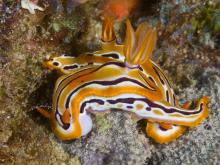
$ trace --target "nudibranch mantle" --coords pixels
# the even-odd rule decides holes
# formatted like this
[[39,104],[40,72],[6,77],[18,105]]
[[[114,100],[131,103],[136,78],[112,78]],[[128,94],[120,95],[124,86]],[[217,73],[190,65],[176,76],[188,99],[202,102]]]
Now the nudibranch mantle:
[[146,130],[147,134],[159,143],[167,143],[177,138],[185,131],[187,127],[194,127],[201,123],[208,115],[208,110],[207,105],[209,101],[208,97],[204,96],[199,100],[193,102],[194,104],[187,102],[181,107],[176,99],[172,85],[160,67],[150,59],[155,46],[157,37],[155,28],[150,27],[146,22],[139,25],[136,31],[134,31],[129,21],[126,22],[127,27],[125,40],[124,44],[117,44],[113,28],[113,21],[109,19],[105,19],[103,26],[102,37],[102,49],[93,53],[82,54],[77,57],[65,56],[54,57],[45,63],[48,68],[58,70],[62,75],[57,81],[54,89],[53,98],[52,111],[48,112],[39,107],[37,110],[50,119],[52,129],[56,136],[63,140],[70,140],[78,138],[87,134],[92,130],[92,121],[89,113],[118,109],[134,113],[139,119],[146,119],[147,123]]

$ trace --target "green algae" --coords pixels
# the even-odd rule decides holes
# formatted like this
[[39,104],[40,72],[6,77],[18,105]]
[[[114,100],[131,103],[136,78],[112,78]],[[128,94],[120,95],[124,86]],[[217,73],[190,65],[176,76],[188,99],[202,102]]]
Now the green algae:
[[108,120],[106,120],[106,115],[98,114],[96,114],[95,118],[97,126],[98,133],[102,134],[103,133],[104,133],[109,129],[112,127]]
[[74,32],[76,25],[76,21],[75,21],[71,18],[66,18],[68,19],[54,20],[53,19],[52,26],[55,32],[59,32],[60,31],[64,28],[67,28],[69,30],[73,30]]
[[213,33],[219,32],[220,28],[220,8],[219,4],[212,2],[207,2],[204,6],[196,10],[195,13],[198,15],[192,21],[193,28],[198,32],[202,31],[206,31],[215,32]]
[[196,15],[192,20],[192,26],[194,31],[198,37],[200,42],[201,43],[206,46],[208,46],[212,48],[213,50],[216,45],[215,41],[217,38],[220,31],[220,4],[216,2],[212,1],[208,1],[205,5],[200,8],[196,9],[195,13]]

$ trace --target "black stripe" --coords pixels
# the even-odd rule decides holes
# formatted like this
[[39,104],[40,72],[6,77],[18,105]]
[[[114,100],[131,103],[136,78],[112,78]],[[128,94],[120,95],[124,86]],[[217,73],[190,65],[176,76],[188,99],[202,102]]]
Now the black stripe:
[[59,116],[60,120],[61,121],[63,125],[62,125],[58,122],[57,122],[63,129],[67,130],[69,128],[70,124],[64,123],[61,118],[62,114],[61,116],[58,112],[55,112],[55,117],[57,121],[58,119],[57,118],[57,114]]
[[86,55],[88,56],[92,56],[91,57],[95,55],[91,53],[87,53]]
[[[136,84],[148,90],[154,91],[143,84],[136,80],[124,77],[117,79],[113,81],[92,81],[84,84],[80,86],[74,90],[70,93],[65,104],[65,107],[68,108],[69,108],[69,103],[71,98],[73,94],[82,88],[83,88],[89,85],[96,84],[102,85],[105,86],[116,85],[122,82],[126,82],[126,81],[135,83]],[[59,96],[57,99],[57,103],[58,105]]]
[[166,131],[168,130],[163,127],[159,125],[159,129],[162,131]]
[[[91,74],[94,72],[95,72],[108,65],[115,65],[123,68],[126,67],[125,63],[121,62],[110,62],[106,63],[100,66],[94,70],[86,74],[82,75],[79,76],[75,78],[65,85],[67,85],[71,83],[71,82],[78,78]],[[58,86],[57,85],[57,89],[59,89],[60,85],[67,79],[73,76],[74,74],[79,73],[88,69],[89,69],[93,68],[92,66],[91,68],[88,68],[81,70],[78,72],[73,73],[68,76],[62,80],[60,82]],[[60,95],[63,90],[66,86],[65,86],[61,89],[60,90],[60,91],[58,95]],[[94,67],[94,69],[96,67],[98,66],[94,66]],[[131,69],[135,69],[137,68],[133,68]]]
[[139,66],[139,71],[140,69],[143,73],[143,68]]
[[173,96],[174,106],[176,106],[176,99],[174,93]]
[[[201,103],[198,111],[183,111],[179,110],[176,108],[168,108],[164,107],[161,105],[153,102],[146,98],[119,98],[115,100],[108,99],[110,100],[107,100],[105,101],[111,104],[115,104],[122,103],[129,104],[133,105],[135,101],[141,101],[147,104],[149,106],[146,109],[146,111],[150,111],[155,108],[159,108],[163,110],[165,112],[170,114],[173,113],[177,113],[175,112],[186,115],[191,115],[200,113],[203,109],[203,103]],[[104,105],[104,101],[100,99],[90,99],[92,100],[85,101],[80,108],[80,113],[83,113],[85,107],[87,103],[93,103],[95,102],[101,105]],[[128,105],[127,108],[132,108],[132,106]],[[69,125],[64,125],[65,129],[67,129],[66,127]]]
[[156,84],[153,78],[150,76],[149,79],[155,84]]
[[156,69],[156,68],[153,67],[153,68],[155,72],[159,78],[162,84],[165,85],[164,81],[163,80],[160,76],[160,75]]
[[[131,104],[126,107],[129,108],[133,108],[133,106],[129,106],[132,105],[133,105],[135,101],[141,101],[147,104],[149,106],[146,109],[146,111],[150,111],[155,108],[159,108],[163,110],[165,112],[170,114],[172,113],[176,113],[176,112],[181,114],[188,115],[197,114],[201,112],[203,107],[203,105],[201,102],[200,107],[200,108],[198,112],[192,111],[183,111],[179,110],[176,108],[166,108],[158,104],[153,102],[146,98],[119,98],[115,100],[112,100],[110,99],[105,101],[109,103],[110,104],[118,104],[120,103]],[[84,109],[87,103],[93,103],[95,102],[101,105],[104,105],[104,101],[100,99],[93,99],[83,102],[81,107],[80,108],[80,113],[83,113],[84,111]]]
[[156,67],[166,80],[170,88],[172,88],[170,83],[166,76],[165,75],[161,70],[160,68],[155,65],[154,66]]
[[[57,98],[56,103],[56,110],[54,111],[58,111],[57,107],[59,98],[62,92],[66,86],[67,86],[73,81],[79,78],[90,74],[99,70],[104,67],[108,65],[114,65],[124,68],[122,67],[126,67],[125,63],[121,62],[110,62],[106,63],[100,66],[96,69],[86,74],[82,75],[79,76],[75,78],[69,82],[61,89],[60,90],[57,97],[54,98]],[[77,74],[75,73],[74,73],[61,80],[61,81],[57,87],[58,90],[59,88],[59,87],[62,83],[63,82],[67,79],[74,75],[75,74]],[[155,90],[150,89],[144,85],[139,82],[138,83],[142,84],[140,85],[147,89],[154,91]],[[76,73],[78,73],[81,72],[80,70],[79,72]],[[87,68],[90,69],[92,68]],[[134,69],[136,69],[135,67]],[[85,70],[81,70],[83,71]]]
[[119,59],[119,55],[114,53],[109,53],[111,54],[103,54],[102,57],[107,57],[110,58],[108,57],[115,59]]
[[104,105],[104,101],[100,99],[91,99],[91,100],[83,102],[83,103],[80,108],[80,113],[83,113],[86,105],[88,103],[98,103],[100,105]]
[[78,65],[70,65],[68,66],[64,66],[63,69],[65,70],[69,70],[78,68]]
[[166,97],[168,103],[169,101],[169,94],[167,89],[166,91]]
[[142,74],[139,73],[139,74],[150,87],[155,90],[155,88],[150,84],[149,83],[147,80],[146,81]]
[[[96,71],[97,71],[103,67],[108,65],[112,65],[113,64],[121,67],[125,67],[125,64],[121,62],[108,62],[110,63],[106,63],[100,66],[96,69],[87,74],[83,75],[81,75],[77,77],[72,80],[70,81],[72,81],[83,76],[88,75]],[[93,67],[88,68],[84,69],[83,69],[77,72],[75,72],[67,76],[67,77],[60,81],[59,85],[57,86],[57,90],[59,88],[60,84],[66,80],[67,79],[73,76],[74,74],[79,73],[83,71],[88,70],[92,68],[93,68]],[[95,67],[96,67],[98,66],[94,66],[95,69]]]
[[[100,66],[96,69],[86,74],[82,75],[79,76],[75,78],[66,84],[66,86],[65,86],[61,89],[60,90],[57,97],[54,98],[57,98],[56,104],[57,106],[57,103],[62,92],[65,87],[70,84],[70,83],[78,78],[85,76],[97,71],[103,67],[109,65],[114,65],[122,67],[125,67],[125,64],[121,62],[108,62],[110,63],[106,63]],[[60,82],[58,86],[57,85],[57,89],[59,89],[60,85],[66,80],[74,75],[74,74],[79,73],[86,70],[93,68],[93,67],[89,68],[88,68],[81,70],[78,72],[73,73],[68,76],[62,80]],[[57,112],[57,108],[56,106],[56,110]],[[56,92],[55,95],[57,92],[56,90]]]
[[[108,100],[106,101],[110,103],[111,104],[116,104],[120,103],[131,104],[133,105],[135,101],[140,101],[144,102],[149,105],[149,106],[151,109],[154,108],[159,108],[163,110],[165,112],[170,114],[171,113],[176,113],[176,112],[181,114],[188,115],[197,114],[201,112],[203,108],[203,103],[200,104],[200,108],[199,111],[195,112],[197,111],[183,111],[179,110],[176,108],[166,108],[161,105],[155,103],[146,98],[118,98],[120,99],[112,100]],[[149,112],[149,109],[148,110]]]

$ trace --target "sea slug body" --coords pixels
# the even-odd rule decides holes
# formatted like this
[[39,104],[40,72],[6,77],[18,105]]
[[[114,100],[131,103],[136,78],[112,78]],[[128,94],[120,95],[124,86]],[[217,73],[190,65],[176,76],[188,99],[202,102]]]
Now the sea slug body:
[[53,131],[57,137],[63,140],[71,140],[84,136],[90,132],[92,128],[92,121],[90,115],[91,112],[101,112],[111,109],[118,109],[136,114],[140,119],[146,119],[147,124],[146,129],[146,133],[158,143],[166,143],[174,140],[180,136],[187,128],[196,126],[202,122],[208,115],[208,110],[207,105],[209,101],[208,97],[204,96],[199,100],[195,102],[195,106],[189,109],[193,105],[188,102],[182,106],[179,105],[173,90],[172,85],[160,67],[150,59],[152,53],[156,44],[157,37],[156,30],[144,22],[139,25],[135,32],[129,21],[126,22],[127,28],[124,44],[120,44],[116,43],[116,39],[113,28],[113,21],[107,17],[103,22],[102,40],[103,44],[101,50],[92,53],[82,54],[77,57],[61,56],[48,60],[45,64],[48,68],[58,70],[62,75],[57,81],[54,89],[53,98],[52,111],[48,112],[40,108],[37,110],[50,119],[51,126]]

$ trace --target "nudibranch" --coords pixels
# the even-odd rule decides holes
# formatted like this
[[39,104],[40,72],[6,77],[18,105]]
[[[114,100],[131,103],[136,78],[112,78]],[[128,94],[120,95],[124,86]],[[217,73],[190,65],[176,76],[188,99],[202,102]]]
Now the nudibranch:
[[53,95],[52,111],[48,112],[41,108],[37,110],[49,119],[53,131],[57,137],[63,140],[70,140],[78,138],[87,134],[92,130],[92,121],[90,115],[93,112],[102,112],[106,110],[113,110],[118,109],[134,113],[138,118],[146,120],[147,124],[146,129],[146,133],[158,143],[167,143],[177,138],[185,131],[187,127],[194,127],[201,123],[208,115],[208,110],[207,105],[209,101],[208,97],[204,96],[200,99],[191,103],[188,102],[181,106],[176,99],[172,85],[160,67],[150,59],[156,43],[157,38],[156,29],[151,27],[145,22],[140,24],[135,32],[129,21],[125,22],[127,27],[125,40],[123,44],[118,44],[114,33],[113,22],[111,19],[105,19],[102,32],[102,46],[101,50],[91,53],[87,53],[77,56],[79,57],[63,56],[55,57],[47,61],[46,64],[49,68],[58,70],[63,75],[57,80]]

